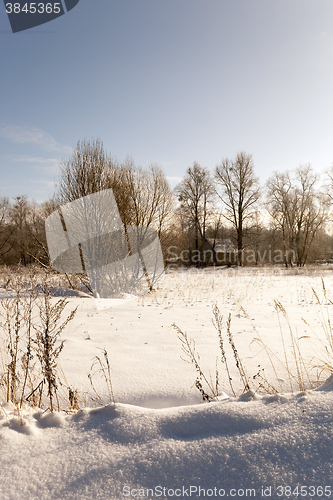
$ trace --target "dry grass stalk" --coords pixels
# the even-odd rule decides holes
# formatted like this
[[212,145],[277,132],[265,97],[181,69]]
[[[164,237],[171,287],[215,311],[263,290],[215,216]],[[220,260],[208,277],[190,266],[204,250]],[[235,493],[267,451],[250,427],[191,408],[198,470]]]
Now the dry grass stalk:
[[[18,404],[22,405],[30,364],[32,358],[31,347],[31,328],[33,317],[33,308],[38,296],[34,290],[35,280],[34,273],[30,271],[23,276],[22,274],[14,275],[7,274],[4,288],[7,292],[9,297],[1,301],[1,315],[4,320],[0,325],[5,333],[5,352],[8,358],[7,363],[4,359],[4,355],[2,355],[2,362],[4,366],[3,379],[6,390],[6,400]],[[21,372],[19,361],[21,360],[22,364],[23,374]]]
[[58,338],[67,325],[74,318],[77,308],[73,310],[65,320],[61,322],[61,316],[68,302],[66,298],[58,300],[53,306],[51,300],[52,296],[50,292],[45,288],[42,301],[38,302],[40,324],[32,325],[37,335],[34,340],[37,357],[40,363],[45,382],[46,381],[51,413],[53,410],[53,400],[57,390],[57,361],[64,344],[64,340],[57,345]]
[[217,332],[219,340],[219,345],[221,353],[221,362],[225,365],[227,373],[229,383],[232,393],[236,398],[236,394],[232,384],[232,379],[229,368],[226,356],[222,334],[223,318],[217,305],[218,304],[213,304],[213,316],[212,322]]
[[231,330],[231,314],[229,314],[228,319],[226,324],[227,330],[228,339],[232,349],[236,364],[236,366],[240,374],[244,387],[244,392],[249,391],[250,389],[249,382],[244,368],[235,345],[234,343],[233,336]]
[[[283,348],[285,364],[286,370],[287,368],[288,377],[290,385],[291,392],[293,393],[293,387],[291,377],[291,372],[289,368],[288,358],[287,355],[286,350],[283,333],[282,331],[282,327],[280,319],[280,315],[278,314],[279,329],[280,331],[281,339]],[[275,302],[275,305],[277,313],[279,312],[279,308],[277,304],[277,302]]]
[[[310,377],[309,372],[302,354],[299,344],[299,340],[306,337],[303,336],[299,338],[295,336],[291,327],[287,313],[284,307],[279,301],[275,301],[275,305],[277,313],[282,312],[283,315],[287,323],[290,339],[291,339],[292,353],[296,370],[296,376],[298,388],[301,392],[305,391],[307,386],[313,389],[313,384]],[[292,386],[289,367],[286,352],[280,319],[279,320],[280,330],[282,339],[285,357],[285,361],[289,376],[291,386],[291,390],[293,393],[293,388]],[[308,380],[306,381],[304,377]]]
[[[205,375],[200,366],[200,355],[196,351],[195,343],[193,339],[189,339],[187,333],[182,331],[174,322],[172,325],[178,333],[178,337],[182,344],[182,350],[186,356],[190,361],[184,358],[182,358],[184,361],[189,362],[194,364],[197,373],[197,377],[195,382],[195,386],[201,394],[203,400],[208,402],[217,397],[219,393],[216,393],[216,385],[218,386],[218,382],[215,384],[215,389],[211,382],[209,382]],[[202,381],[204,381],[212,394],[208,394],[205,390],[203,386]],[[216,380],[218,381],[218,375]]]
[[[275,364],[272,359],[275,358],[279,363],[283,364],[273,351],[271,351],[262,339],[260,334],[258,330],[254,324],[246,310],[242,306],[241,308],[242,312],[249,321],[253,329],[257,336],[252,342],[256,342],[263,347],[269,360],[270,364],[272,368],[281,392],[282,392],[282,388],[281,383],[278,376]],[[273,387],[273,393],[278,392],[272,384],[268,383],[268,382],[265,376],[265,387]],[[253,378],[257,378],[256,374]]]
[[[0,302],[3,320],[1,325],[5,335],[5,344],[1,354],[2,366],[0,380],[1,385],[5,393],[5,399],[14,403],[18,408],[22,406],[25,399],[31,404],[41,406],[43,389],[46,385],[50,404],[50,410],[53,411],[53,397],[56,397],[57,377],[57,359],[63,347],[63,342],[56,346],[57,339],[66,326],[74,317],[76,310],[71,312],[63,322],[60,317],[67,303],[66,299],[60,299],[52,306],[52,287],[48,274],[41,271],[36,276],[36,270],[33,266],[30,270],[18,269],[14,275],[9,273],[4,286],[9,296]],[[40,364],[32,362],[35,356]],[[38,280],[38,277],[42,279],[42,286]],[[27,388],[29,388],[28,397],[26,394]],[[43,381],[39,380],[42,373]],[[39,384],[34,387],[37,379]]]
[[[189,338],[186,332],[184,332],[174,323],[171,325],[177,330],[179,338],[182,344],[182,349],[185,354],[187,359],[181,358],[185,361],[194,364],[197,373],[197,377],[195,382],[195,386],[200,392],[204,401],[210,401],[218,398],[219,394],[219,374],[217,364],[216,367],[215,386],[205,375],[200,365],[200,355],[197,353],[194,340]],[[231,374],[228,363],[222,334],[223,322],[223,318],[217,305],[213,303],[213,317],[212,322],[217,332],[219,340],[219,346],[221,353],[221,362],[226,368],[229,383],[233,396],[237,397],[233,386]],[[229,315],[226,325],[226,329],[229,343],[231,347],[236,365],[244,387],[243,393],[250,390],[250,384],[240,357],[236,348],[231,330],[231,315]],[[209,394],[204,388],[203,381],[211,392]]]
[[93,374],[89,373],[88,375],[92,388],[97,399],[93,400],[99,404],[99,405],[106,406],[102,398],[97,391],[93,382],[93,376],[97,373],[99,373],[105,381],[111,405],[116,405],[113,390],[111,376],[111,369],[108,357],[108,354],[105,348],[100,350],[102,350],[104,360],[99,356],[96,355],[93,359],[93,364],[92,362],[91,370],[97,366],[97,368]]

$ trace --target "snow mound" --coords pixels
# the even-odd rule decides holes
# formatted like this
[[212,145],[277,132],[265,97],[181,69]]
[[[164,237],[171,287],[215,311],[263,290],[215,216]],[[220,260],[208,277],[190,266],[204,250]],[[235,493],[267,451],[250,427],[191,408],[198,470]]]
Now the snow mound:
[[322,391],[329,392],[333,391],[333,373],[321,386],[316,389],[316,391]]
[[312,391],[306,394],[269,396],[248,401],[230,398],[220,402],[163,409],[150,409],[124,404],[93,409],[84,409],[74,414],[58,413],[41,415],[37,412],[27,412],[19,418],[9,420],[8,415],[13,408],[6,407],[7,417],[0,419],[1,463],[0,499],[16,499],[44,500],[87,499],[120,500],[127,491],[138,489],[148,498],[147,489],[155,490],[159,486],[171,490],[163,498],[172,498],[171,489],[195,487],[224,489],[227,493],[231,489],[254,488],[258,497],[262,486],[269,486],[307,484],[324,485],[333,474],[333,452],[331,440],[333,393]]

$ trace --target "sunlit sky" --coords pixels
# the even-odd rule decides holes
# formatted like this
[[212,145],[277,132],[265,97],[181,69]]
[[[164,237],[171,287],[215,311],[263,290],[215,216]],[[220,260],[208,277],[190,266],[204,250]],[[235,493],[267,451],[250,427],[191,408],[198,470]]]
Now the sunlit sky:
[[308,162],[319,172],[333,164],[333,0],[80,0],[79,4],[65,15],[45,25],[15,34],[11,32],[4,5],[0,4],[0,90],[0,196],[26,195],[38,201],[46,200],[53,194],[61,159],[69,157],[78,140],[100,136],[108,153],[120,161],[130,154],[137,164],[146,167],[151,162],[159,162],[173,187],[195,160],[211,170],[225,157],[233,158],[240,149],[252,154],[256,172],[263,184],[274,170],[291,169]]

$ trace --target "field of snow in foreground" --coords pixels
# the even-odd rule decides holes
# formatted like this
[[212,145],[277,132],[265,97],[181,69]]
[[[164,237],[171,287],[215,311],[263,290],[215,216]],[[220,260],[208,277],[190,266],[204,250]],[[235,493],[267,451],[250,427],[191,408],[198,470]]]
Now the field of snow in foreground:
[[[333,492],[333,459],[332,434],[333,381],[329,381],[317,390],[299,391],[288,320],[302,355],[302,377],[317,386],[330,375],[329,371],[321,372],[320,364],[331,361],[326,349],[331,304],[328,299],[333,297],[333,275],[328,271],[322,274],[327,294],[325,299],[320,273],[304,271],[300,274],[278,270],[222,270],[192,271],[167,274],[163,285],[154,293],[113,309],[97,312],[93,299],[70,297],[68,311],[79,305],[78,314],[62,336],[66,341],[60,360],[67,382],[83,392],[92,392],[87,375],[91,370],[92,358],[104,347],[109,355],[116,406],[93,409],[84,408],[75,415],[41,413],[26,409],[18,419],[12,407],[3,403],[0,422],[0,499],[58,499],[187,498],[257,497],[288,498],[329,498]],[[171,323],[176,324],[195,340],[203,370],[215,378],[216,357],[220,357],[218,338],[211,321],[213,301],[217,303],[225,319],[231,314],[231,328],[236,346],[254,391],[259,383],[252,377],[263,367],[267,378],[280,394],[244,395],[224,329],[225,345],[237,396],[216,402],[201,404],[199,391],[193,386],[196,375],[194,366],[182,360],[181,344]],[[220,392],[231,393],[224,367],[219,365]],[[96,379],[97,388],[107,404],[107,393],[102,380]],[[256,338],[268,346],[274,360],[275,374],[266,351]],[[282,304],[287,313],[277,313],[275,300]],[[293,380],[285,369],[285,353]]]

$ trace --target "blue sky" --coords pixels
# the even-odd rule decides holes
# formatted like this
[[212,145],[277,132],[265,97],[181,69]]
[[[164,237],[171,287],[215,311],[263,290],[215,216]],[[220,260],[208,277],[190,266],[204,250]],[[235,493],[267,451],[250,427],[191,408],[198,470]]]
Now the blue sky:
[[252,154],[257,174],[263,184],[274,170],[285,170],[309,162],[319,172],[333,164],[333,2],[329,0],[81,0],[73,10],[48,24],[15,34],[11,33],[4,6],[0,4],[0,197],[24,194],[41,202],[52,195],[59,171],[59,162],[70,155],[78,140],[99,136],[109,153],[120,160],[131,154],[136,163],[144,167],[153,161],[160,163],[173,186],[195,160],[212,170],[224,157],[233,158],[240,149]]

